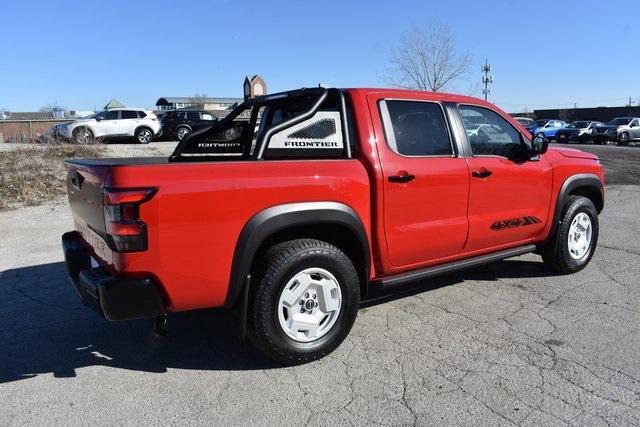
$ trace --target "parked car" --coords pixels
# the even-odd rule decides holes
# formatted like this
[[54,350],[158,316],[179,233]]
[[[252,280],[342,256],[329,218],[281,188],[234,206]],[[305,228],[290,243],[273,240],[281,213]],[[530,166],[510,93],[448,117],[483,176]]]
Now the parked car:
[[556,133],[556,142],[565,142],[569,143],[573,142],[584,143],[593,139],[592,134],[596,126],[600,126],[604,123],[593,121],[575,121],[560,129]]
[[524,127],[526,128],[532,124],[534,120],[530,118],[524,117],[515,117],[514,119]]
[[[183,139],[169,158],[67,160],[67,190],[76,230],[63,234],[62,241],[68,271],[82,301],[110,321],[156,316],[156,331],[165,332],[168,313],[212,307],[225,307],[237,311],[240,337],[249,332],[252,342],[273,359],[292,365],[326,356],[344,340],[356,319],[360,298],[375,288],[384,289],[530,252],[537,252],[552,270],[570,274],[586,267],[594,252],[598,237],[598,213],[604,208],[603,168],[595,155],[564,147],[549,148],[546,139],[530,139],[509,115],[488,102],[471,97],[394,89],[339,89],[309,88],[248,99],[212,127]],[[483,124],[468,135],[463,123]],[[251,120],[235,121],[241,115]]]
[[218,118],[210,112],[205,110],[199,110],[192,109],[188,110],[177,110],[169,111],[163,114],[160,119],[162,127],[164,133],[169,135],[180,141],[187,135],[192,132],[212,125]]
[[534,131],[539,128],[544,126],[546,123],[550,121],[550,119],[539,119],[533,121],[529,124],[525,126],[525,128],[529,133],[533,135]]
[[161,127],[156,115],[152,111],[141,109],[124,108],[105,110],[75,121],[56,125],[51,128],[51,132],[56,136],[73,140],[79,143],[87,143],[97,138],[109,139],[134,138],[138,142],[144,144],[148,143],[161,134]]
[[614,141],[618,143],[618,145],[628,145],[630,141],[640,140],[640,126],[638,118],[628,117],[621,117],[619,118],[615,118],[606,124],[596,127],[594,133],[594,142],[600,144],[610,141]]
[[533,130],[532,135],[549,140],[555,140],[556,134],[558,130],[564,127],[567,123],[561,120],[553,119],[554,120],[549,120],[543,125]]

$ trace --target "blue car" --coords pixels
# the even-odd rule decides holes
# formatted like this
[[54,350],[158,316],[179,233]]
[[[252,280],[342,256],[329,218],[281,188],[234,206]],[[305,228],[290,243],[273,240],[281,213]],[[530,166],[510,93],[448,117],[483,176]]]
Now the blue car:
[[[542,137],[550,140],[555,139],[557,131],[567,125],[567,123],[561,120],[555,119],[550,119],[548,120],[544,120],[544,124],[540,124],[536,127],[531,126],[530,129],[526,129],[535,137]],[[540,120],[535,122],[541,122]]]

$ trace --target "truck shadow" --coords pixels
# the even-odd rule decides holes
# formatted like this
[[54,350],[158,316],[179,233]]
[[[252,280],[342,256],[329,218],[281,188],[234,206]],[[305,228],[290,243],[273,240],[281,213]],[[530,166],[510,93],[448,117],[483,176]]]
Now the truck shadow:
[[[64,264],[60,262],[0,271],[0,383],[16,381],[47,373],[60,378],[76,377],[79,368],[101,366],[146,372],[163,373],[170,369],[217,370],[256,370],[277,368],[281,366],[265,357],[247,342],[237,339],[236,322],[231,313],[223,310],[203,310],[172,315],[169,322],[169,334],[159,339],[153,335],[153,320],[112,323],[99,318],[95,313],[81,305],[73,288],[67,281]],[[462,274],[446,276],[422,282],[394,293],[374,291],[370,298],[362,302],[361,307],[370,307],[414,294],[454,284],[466,279],[495,280],[502,277],[534,277],[550,274],[540,263],[512,260]]]

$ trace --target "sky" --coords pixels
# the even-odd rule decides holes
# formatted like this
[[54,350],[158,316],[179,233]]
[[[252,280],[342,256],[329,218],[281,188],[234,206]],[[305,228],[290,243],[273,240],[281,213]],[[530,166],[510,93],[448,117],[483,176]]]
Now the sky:
[[0,80],[0,110],[35,111],[48,103],[79,110],[101,109],[113,97],[128,106],[153,108],[158,97],[203,94],[210,96],[241,97],[244,75],[262,74],[271,93],[321,83],[334,87],[386,87],[390,53],[404,32],[437,19],[451,26],[458,50],[470,53],[474,62],[467,78],[446,89],[466,94],[481,81],[480,68],[486,57],[491,64],[494,81],[489,100],[512,113],[527,109],[625,105],[631,96],[636,104],[640,101],[640,24],[623,16],[637,16],[640,11],[638,0],[596,0],[533,1],[529,0],[367,1],[333,0],[312,1],[242,0],[182,1],[155,0],[117,1],[20,1],[0,0],[1,31]]

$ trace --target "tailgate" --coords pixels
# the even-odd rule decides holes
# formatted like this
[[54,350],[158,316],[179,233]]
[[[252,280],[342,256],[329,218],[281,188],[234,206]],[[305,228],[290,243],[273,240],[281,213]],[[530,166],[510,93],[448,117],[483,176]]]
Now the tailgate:
[[113,255],[106,242],[105,237],[107,233],[104,212],[103,189],[109,169],[103,166],[86,166],[67,160],[66,165],[68,169],[66,180],[69,204],[72,211],[76,230],[80,233],[87,244],[92,248],[96,255],[108,263],[112,263]]

